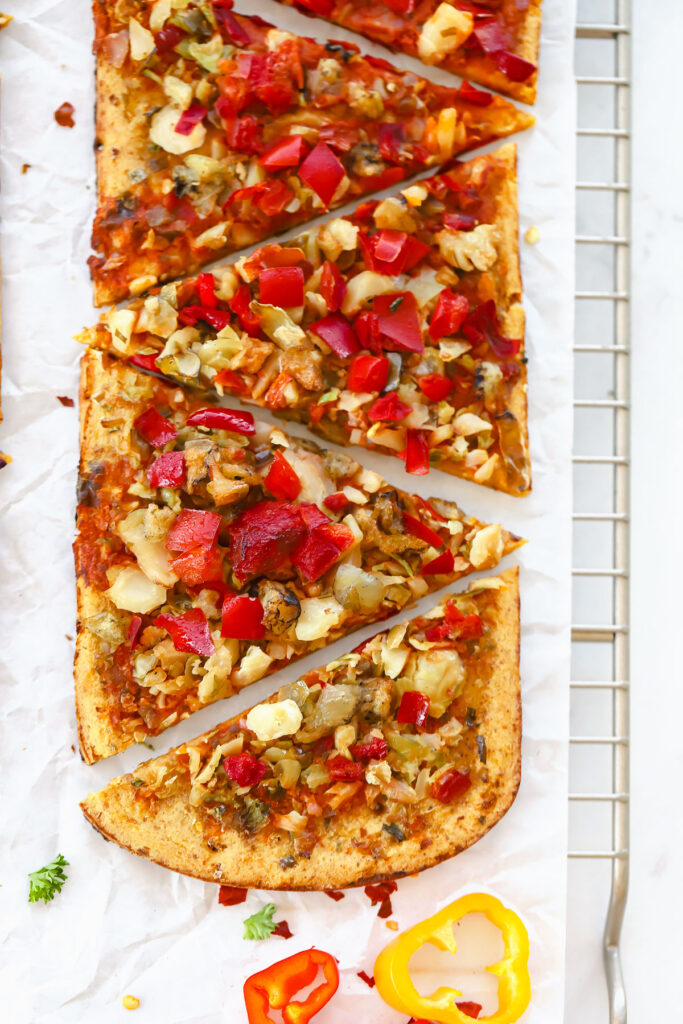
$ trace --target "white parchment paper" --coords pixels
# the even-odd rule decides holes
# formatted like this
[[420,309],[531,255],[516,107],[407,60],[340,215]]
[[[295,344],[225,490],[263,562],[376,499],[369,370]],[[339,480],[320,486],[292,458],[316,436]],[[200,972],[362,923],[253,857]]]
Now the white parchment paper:
[[[250,894],[246,904],[231,909],[217,906],[217,887],[180,877],[109,845],[86,824],[77,804],[83,796],[152,754],[141,747],[89,768],[77,753],[71,674],[75,611],[71,549],[78,442],[77,408],[63,407],[56,396],[77,397],[79,348],[71,336],[95,318],[85,263],[94,201],[92,32],[88,0],[3,0],[15,20],[0,36],[1,101],[0,142],[4,423],[0,427],[0,445],[15,461],[0,472],[0,918],[0,1017],[9,1024],[110,1024],[125,1016],[120,997],[129,992],[141,999],[135,1024],[246,1024],[241,987],[248,973],[313,944],[337,955],[343,975],[339,993],[319,1017],[320,1024],[355,1024],[360,1014],[378,1024],[397,1024],[405,1018],[391,1010],[355,974],[363,968],[371,975],[376,954],[393,936],[361,890],[334,904],[325,894]],[[466,891],[490,890],[521,912],[530,932],[533,999],[524,1021],[537,1024],[560,1021],[563,1001],[570,591],[571,431],[571,362],[573,267],[574,92],[572,74],[573,5],[562,0],[545,0],[537,126],[519,139],[521,228],[538,225],[541,241],[533,247],[522,242],[534,489],[529,499],[513,499],[436,473],[407,482],[414,490],[456,499],[471,513],[502,523],[530,539],[520,554],[523,627],[522,666],[524,712],[523,775],[519,796],[507,817],[473,849],[419,877],[402,880],[393,901],[395,921],[404,929]],[[153,742],[158,754],[272,692],[276,682],[265,679],[231,702],[211,706]],[[27,904],[28,875],[60,852],[67,856],[69,881],[52,904]],[[242,919],[272,898],[295,937],[248,943],[242,937]],[[305,34],[355,38],[264,0],[239,8]],[[407,485],[398,461],[364,455],[365,460],[394,482]],[[67,99],[75,106],[75,128],[59,128],[52,112]],[[424,71],[417,63],[396,57],[398,65]],[[329,660],[319,651],[304,667]],[[464,996],[477,999],[477,978]],[[277,683],[298,674],[291,668]]]

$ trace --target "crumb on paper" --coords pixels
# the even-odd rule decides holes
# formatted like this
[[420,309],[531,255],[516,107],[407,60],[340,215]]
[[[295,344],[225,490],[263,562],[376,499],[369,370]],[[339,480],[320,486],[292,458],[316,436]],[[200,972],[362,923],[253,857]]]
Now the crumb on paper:
[[7,465],[12,462],[12,458],[8,455],[4,453],[0,452],[0,469],[4,468]]
[[23,163],[22,166],[21,171],[22,175],[26,174],[29,169],[33,166],[29,163]]
[[525,232],[525,241],[529,244],[535,244],[539,241],[540,237],[540,232],[538,226],[533,225]]
[[75,110],[74,105],[65,100],[54,112],[54,120],[61,126],[71,128],[75,126],[73,115]]
[[0,12],[0,31],[6,27],[10,24],[13,19],[13,16]]
[[67,396],[63,396],[57,395],[57,399],[61,404],[62,406],[67,407],[74,407],[74,400]]
[[132,995],[124,995],[122,999],[122,1003],[124,1008],[128,1010],[134,1010],[138,1008],[140,1004],[140,1000]]
[[391,920],[387,920],[385,923],[387,928],[393,931],[399,931],[399,926],[397,921]]

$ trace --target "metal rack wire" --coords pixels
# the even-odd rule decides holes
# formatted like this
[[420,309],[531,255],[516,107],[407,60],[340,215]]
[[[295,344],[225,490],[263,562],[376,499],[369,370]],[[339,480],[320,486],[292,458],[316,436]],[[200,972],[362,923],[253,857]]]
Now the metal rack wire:
[[[629,503],[630,137],[630,3],[626,0],[579,3],[579,20],[576,30],[576,62],[578,74],[576,292],[574,508],[572,723],[570,766],[569,967],[577,987],[596,981],[590,965],[576,971],[578,944],[590,953],[597,952],[585,930],[594,923],[594,896],[597,884],[610,893],[602,942],[610,1024],[626,1024],[626,996],[618,947],[628,887],[629,855]],[[605,1019],[602,1010],[581,1014],[581,1021]]]

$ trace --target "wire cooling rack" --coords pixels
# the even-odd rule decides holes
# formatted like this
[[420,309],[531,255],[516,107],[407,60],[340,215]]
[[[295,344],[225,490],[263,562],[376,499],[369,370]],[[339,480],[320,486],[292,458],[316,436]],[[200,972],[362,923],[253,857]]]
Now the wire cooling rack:
[[[630,240],[630,6],[627,0],[580,0],[576,37],[576,64],[578,87],[576,269],[577,273],[575,358],[574,528],[570,790],[569,915],[568,934],[568,1022],[626,1024],[626,998],[618,947],[628,886],[629,854],[629,398]],[[606,1016],[599,978],[601,932],[608,1007]]]

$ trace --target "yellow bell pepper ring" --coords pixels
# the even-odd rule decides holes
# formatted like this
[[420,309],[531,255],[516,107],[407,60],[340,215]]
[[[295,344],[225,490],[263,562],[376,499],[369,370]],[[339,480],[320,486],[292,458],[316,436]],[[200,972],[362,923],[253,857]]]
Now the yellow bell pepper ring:
[[488,1024],[514,1024],[529,1006],[531,991],[528,967],[529,945],[527,930],[518,916],[493,895],[474,892],[460,898],[431,917],[402,933],[379,954],[374,967],[374,976],[378,993],[393,1008],[413,1018],[421,1018],[445,1024],[471,1024],[471,1017],[457,1007],[455,1000],[463,994],[453,988],[441,987],[428,996],[421,996],[413,984],[408,968],[409,962],[414,953],[427,943],[455,954],[457,947],[452,925],[471,913],[483,913],[491,923],[501,931],[504,943],[504,955],[501,960],[485,969],[498,977],[498,1009],[493,1015],[479,1019]]

